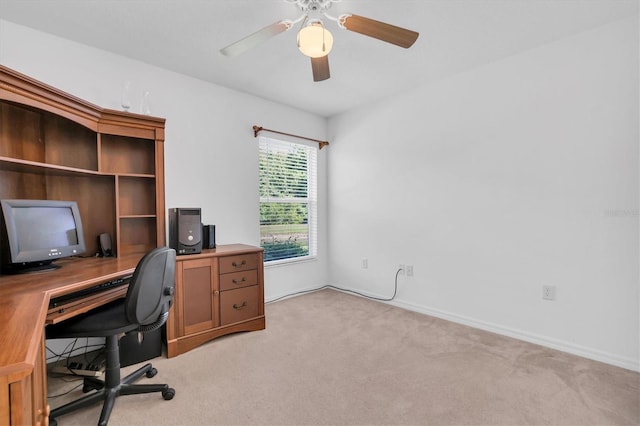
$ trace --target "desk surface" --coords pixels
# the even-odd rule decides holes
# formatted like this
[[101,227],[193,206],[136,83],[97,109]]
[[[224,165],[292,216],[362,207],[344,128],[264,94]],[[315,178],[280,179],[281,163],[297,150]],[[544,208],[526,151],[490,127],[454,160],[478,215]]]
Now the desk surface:
[[8,382],[13,382],[29,374],[33,368],[43,330],[50,297],[66,294],[132,273],[143,254],[134,254],[116,258],[74,258],[61,260],[56,262],[62,268],[47,272],[15,275],[0,275],[0,378],[8,376]]

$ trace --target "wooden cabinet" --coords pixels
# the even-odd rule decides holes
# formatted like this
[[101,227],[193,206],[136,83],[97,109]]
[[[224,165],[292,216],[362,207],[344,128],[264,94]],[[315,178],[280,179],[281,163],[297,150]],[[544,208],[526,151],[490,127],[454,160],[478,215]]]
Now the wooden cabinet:
[[168,357],[172,357],[188,351],[214,338],[234,332],[265,329],[263,266],[263,252],[260,248],[241,244],[221,245],[211,250],[204,250],[201,254],[178,256],[176,266],[176,292],[172,309],[167,325],[167,339]]
[[78,202],[89,256],[98,251],[97,235],[108,232],[112,237],[115,255],[141,253],[165,244],[164,169],[164,119],[99,108],[6,68],[0,65],[0,198],[70,200]]

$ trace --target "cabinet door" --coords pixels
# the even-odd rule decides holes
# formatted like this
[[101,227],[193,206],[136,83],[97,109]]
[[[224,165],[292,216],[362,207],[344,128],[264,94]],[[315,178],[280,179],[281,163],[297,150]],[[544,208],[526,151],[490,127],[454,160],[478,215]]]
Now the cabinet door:
[[181,265],[177,282],[181,315],[179,315],[181,322],[179,326],[180,332],[183,336],[218,327],[220,323],[219,312],[217,307],[219,296],[217,286],[217,261],[213,258],[186,260],[180,261]]

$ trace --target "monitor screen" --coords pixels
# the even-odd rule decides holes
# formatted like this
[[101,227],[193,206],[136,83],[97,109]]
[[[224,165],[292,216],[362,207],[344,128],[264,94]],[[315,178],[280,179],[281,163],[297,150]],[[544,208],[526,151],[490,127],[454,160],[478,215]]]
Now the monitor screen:
[[[23,272],[30,272],[36,270],[44,270],[55,267],[51,262],[57,259],[82,254],[85,250],[85,246],[81,220],[77,203],[72,201],[36,200],[0,200],[3,216],[3,252],[2,273]],[[3,254],[8,249],[8,255]]]

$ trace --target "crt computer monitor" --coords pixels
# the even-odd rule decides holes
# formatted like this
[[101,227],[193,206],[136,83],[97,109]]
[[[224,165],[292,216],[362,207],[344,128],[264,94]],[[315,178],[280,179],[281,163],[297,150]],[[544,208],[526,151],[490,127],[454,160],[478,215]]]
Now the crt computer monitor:
[[25,200],[5,199],[0,201],[3,219],[1,254],[2,263],[1,268],[2,273],[18,273],[50,270],[60,267],[52,263],[57,259],[79,255],[86,250],[82,224],[77,203],[73,201],[35,200]]

